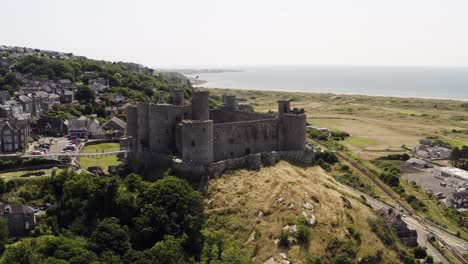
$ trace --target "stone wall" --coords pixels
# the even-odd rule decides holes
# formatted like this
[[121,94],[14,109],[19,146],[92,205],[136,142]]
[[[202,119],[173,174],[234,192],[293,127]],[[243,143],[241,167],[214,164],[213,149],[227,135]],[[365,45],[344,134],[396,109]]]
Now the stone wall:
[[294,151],[275,151],[252,154],[239,158],[222,160],[205,166],[204,165],[187,162],[177,158],[172,160],[172,168],[180,172],[202,177],[199,188],[199,191],[206,192],[209,183],[209,179],[213,177],[220,177],[225,171],[230,170],[246,169],[251,170],[258,170],[263,166],[272,166],[281,160],[285,160],[292,163],[308,166],[314,164],[314,151],[310,149]]
[[150,148],[152,152],[173,154],[177,151],[176,144],[177,137],[176,129],[176,125],[184,119],[188,118],[190,115],[191,106],[180,106],[165,104],[149,105],[149,138]]
[[182,159],[185,161],[198,164],[207,165],[213,163],[214,159],[213,156],[213,124],[212,120],[183,120],[181,129],[182,141]]
[[234,111],[222,110],[210,110],[210,118],[215,124],[218,123],[225,123],[236,122],[247,121],[258,120],[271,119],[275,118],[275,115],[267,114],[263,113],[247,112]]
[[276,119],[268,119],[264,120],[260,120],[228,123],[213,124],[213,143],[214,161],[216,161],[237,158],[252,154],[271,151],[278,149],[278,123]]

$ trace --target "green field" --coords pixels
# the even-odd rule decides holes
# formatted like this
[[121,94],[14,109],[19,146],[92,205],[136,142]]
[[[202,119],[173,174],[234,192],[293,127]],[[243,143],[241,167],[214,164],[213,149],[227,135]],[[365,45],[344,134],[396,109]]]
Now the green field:
[[[108,172],[108,166],[118,165],[120,162],[117,157],[117,155],[106,155],[108,156],[85,157],[80,157],[79,163],[82,169],[87,169],[92,166],[99,166],[106,172]],[[86,146],[84,147],[83,152],[88,153],[93,153],[107,151],[118,150],[120,146],[119,143],[104,143],[100,144]]]
[[365,147],[374,146],[378,144],[378,142],[374,140],[368,138],[356,137],[351,137],[344,142],[346,142],[357,147]]

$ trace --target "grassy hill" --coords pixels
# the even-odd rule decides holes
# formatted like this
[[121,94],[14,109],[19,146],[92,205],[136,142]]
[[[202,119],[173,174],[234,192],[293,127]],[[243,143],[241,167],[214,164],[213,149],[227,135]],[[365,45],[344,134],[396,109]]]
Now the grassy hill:
[[[206,201],[207,228],[212,232],[222,230],[232,239],[236,240],[244,252],[252,258],[255,263],[262,263],[272,257],[278,262],[284,259],[279,253],[284,253],[288,259],[294,263],[345,263],[362,261],[359,263],[375,263],[380,260],[384,263],[401,263],[405,253],[388,228],[364,202],[361,198],[356,196],[326,173],[319,167],[302,168],[281,161],[277,166],[264,168],[259,171],[251,171],[241,170],[224,174],[221,178],[211,180]],[[289,232],[290,246],[281,246],[279,241],[283,228],[287,225],[306,228],[310,233],[309,243],[295,241],[299,233]],[[305,224],[303,213],[316,216],[317,223],[314,227]],[[384,245],[382,238],[393,241]],[[312,210],[305,203],[312,205]]]

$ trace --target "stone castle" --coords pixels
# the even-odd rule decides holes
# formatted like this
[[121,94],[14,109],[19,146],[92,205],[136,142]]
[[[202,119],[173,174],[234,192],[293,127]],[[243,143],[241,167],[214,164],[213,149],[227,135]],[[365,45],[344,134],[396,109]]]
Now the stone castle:
[[126,146],[132,150],[128,156],[128,163],[138,170],[150,170],[155,167],[162,166],[168,166],[211,174],[218,174],[227,169],[244,168],[258,168],[262,165],[271,165],[280,159],[291,159],[308,160],[313,159],[313,151],[306,152],[306,116],[303,109],[290,109],[290,100],[278,100],[278,114],[271,114],[239,111],[239,106],[235,96],[231,95],[223,95],[223,105],[217,109],[209,109],[209,91],[194,91],[192,97],[191,104],[184,104],[184,93],[180,90],[172,90],[169,104],[156,104],[140,103],[136,106],[128,106],[127,111],[127,135]]

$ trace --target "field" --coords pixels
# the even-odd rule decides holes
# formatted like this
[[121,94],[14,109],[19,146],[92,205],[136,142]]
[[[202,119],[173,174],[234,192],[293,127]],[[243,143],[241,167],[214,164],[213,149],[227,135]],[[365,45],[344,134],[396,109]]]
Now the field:
[[298,108],[304,108],[307,114],[309,124],[347,132],[352,136],[343,143],[354,152],[359,154],[364,158],[374,158],[399,150],[404,151],[403,146],[411,148],[417,145],[419,140],[429,137],[437,138],[445,141],[454,146],[468,145],[468,110],[462,101],[406,98],[376,97],[353,95],[343,95],[263,91],[241,90],[209,89],[210,93],[219,96],[225,93],[235,94],[243,102],[247,102],[253,105],[257,112],[277,111],[277,100],[282,98],[291,99],[291,107]]
[[[237,239],[242,246],[255,258],[255,262],[262,263],[271,257],[281,261],[280,253],[284,252],[293,263],[304,263],[304,252],[309,252],[316,257],[325,257],[327,246],[337,240],[347,244],[351,248],[356,249],[358,258],[366,256],[374,256],[381,250],[384,263],[398,262],[394,251],[384,246],[378,237],[372,232],[368,222],[376,217],[373,211],[362,203],[361,198],[352,194],[332,177],[328,175],[319,167],[301,168],[285,162],[281,162],[275,166],[264,168],[257,172],[241,170],[225,174],[220,178],[211,181],[208,192],[207,220],[214,228],[218,226]],[[311,227],[311,241],[306,245],[294,245],[287,249],[278,247],[278,237],[284,226],[298,223],[303,219],[302,212],[315,215],[317,222],[317,226]],[[354,229],[360,236],[359,241],[352,239],[349,229]],[[305,209],[304,205],[307,201],[313,205],[313,210]],[[342,196],[351,203],[352,208],[346,208]]]
[[[81,168],[86,169],[92,166],[99,166],[106,172],[108,171],[108,167],[114,165],[118,165],[120,162],[117,157],[117,155],[105,155],[107,156],[85,157],[80,157],[79,162]],[[82,152],[89,153],[103,152],[107,151],[118,150],[120,146],[119,143],[103,143],[100,144],[85,146]]]

